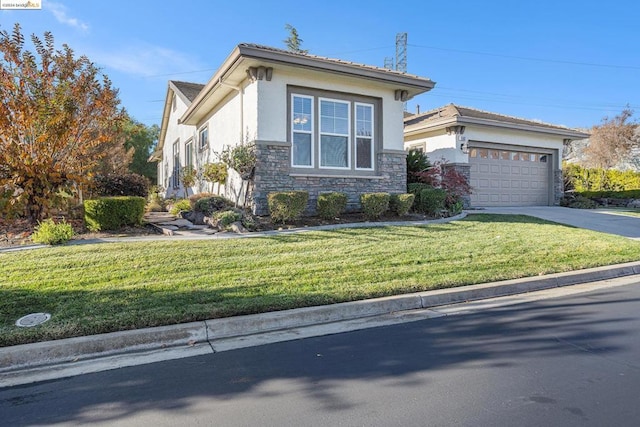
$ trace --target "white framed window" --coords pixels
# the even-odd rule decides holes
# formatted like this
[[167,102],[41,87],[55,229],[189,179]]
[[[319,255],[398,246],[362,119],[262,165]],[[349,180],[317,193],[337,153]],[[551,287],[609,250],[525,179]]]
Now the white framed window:
[[364,170],[374,170],[374,104],[355,103],[355,156],[356,160],[355,165],[355,169]]
[[199,130],[199,146],[200,150],[201,150],[207,147],[209,143],[208,129],[208,125]]
[[193,167],[193,141],[194,140],[190,139],[185,143],[185,167]]
[[324,98],[319,98],[320,114],[319,148],[320,158],[320,168],[343,169],[349,169],[351,162],[351,132],[350,125],[351,121],[350,114],[350,103],[339,100]]
[[173,147],[173,165],[172,184],[174,189],[179,188],[180,184],[180,168],[181,170],[180,161],[180,152],[179,147],[180,143],[179,139],[174,142]]
[[291,116],[292,166],[311,168],[314,164],[314,114],[313,97],[303,95],[291,94]]

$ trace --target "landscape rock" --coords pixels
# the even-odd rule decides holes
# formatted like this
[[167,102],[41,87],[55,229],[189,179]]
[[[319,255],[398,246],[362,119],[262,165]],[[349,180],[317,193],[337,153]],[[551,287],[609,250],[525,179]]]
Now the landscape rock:
[[627,205],[628,208],[640,208],[640,199],[631,199]]
[[230,225],[230,228],[233,232],[242,234],[243,233],[247,233],[248,231],[242,224],[240,221],[236,221]]

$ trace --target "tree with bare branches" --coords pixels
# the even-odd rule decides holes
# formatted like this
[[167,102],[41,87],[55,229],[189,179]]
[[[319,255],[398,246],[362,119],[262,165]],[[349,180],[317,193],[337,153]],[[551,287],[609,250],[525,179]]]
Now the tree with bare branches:
[[46,32],[43,40],[33,34],[31,40],[35,49],[35,54],[25,49],[25,39],[17,23],[11,33],[0,31],[0,186],[9,192],[13,203],[26,203],[26,215],[34,222],[45,217],[54,195],[62,189],[79,188],[88,183],[95,168],[105,163],[101,161],[114,154],[123,143],[121,128],[126,113],[119,106],[118,91],[113,88],[110,80],[85,56],[75,57],[73,50],[66,44],[56,50],[52,33]]
[[605,117],[600,125],[594,126],[591,130],[591,134],[588,145],[584,148],[585,160],[585,166],[595,168],[610,169],[628,159],[632,151],[640,145],[640,134],[637,132],[638,124],[632,121],[633,111],[627,106],[621,113],[612,118]]

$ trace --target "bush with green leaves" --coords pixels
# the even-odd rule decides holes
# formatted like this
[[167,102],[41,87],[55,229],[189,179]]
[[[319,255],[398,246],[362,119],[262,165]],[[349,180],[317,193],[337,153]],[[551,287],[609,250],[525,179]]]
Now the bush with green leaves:
[[99,175],[94,178],[94,194],[99,197],[132,196],[147,197],[149,193],[149,182],[146,177],[133,173],[128,173],[124,174],[119,174]]
[[274,192],[268,194],[267,199],[270,215],[273,222],[279,222],[284,223],[287,221],[295,220],[301,216],[307,206],[308,198],[309,196],[307,191],[288,191],[286,192]]
[[376,219],[382,216],[389,208],[390,194],[388,193],[379,192],[377,193],[365,193],[360,196],[360,200],[363,212],[365,216],[369,219]]
[[239,221],[243,218],[241,214],[233,210],[222,210],[224,211],[219,211],[214,214],[213,217],[219,227],[226,230],[235,222]]
[[420,191],[419,199],[414,205],[415,209],[419,212],[436,217],[440,217],[446,208],[445,204],[447,197],[447,193],[444,189],[430,188],[425,188]]
[[317,207],[316,207],[318,216],[324,219],[330,220],[335,218],[345,211],[347,202],[347,196],[345,193],[337,192],[331,192],[329,193],[325,193],[319,194],[317,201]]
[[412,207],[414,203],[415,199],[415,195],[410,193],[403,194],[394,194],[390,196],[389,205],[390,210],[400,216],[406,215]]
[[84,218],[86,226],[90,231],[111,230],[116,230],[125,226],[132,226],[141,225],[144,214],[146,198],[134,196],[122,196],[120,197],[107,197],[96,199],[84,200]]
[[177,199],[172,205],[169,212],[173,215],[177,215],[181,212],[187,212],[192,210],[191,205],[189,199]]
[[196,201],[193,209],[197,212],[201,212],[208,216],[212,216],[216,212],[226,209],[233,206],[233,202],[221,196],[211,196],[209,197],[201,198]]
[[408,153],[406,158],[407,172],[407,182],[410,183],[418,182],[419,178],[416,174],[423,172],[432,166],[426,154],[420,150],[414,149],[410,149]]
[[594,209],[598,207],[598,203],[591,199],[580,195],[568,195],[560,200],[560,206],[578,209]]
[[68,242],[73,236],[74,232],[72,226],[64,220],[58,223],[54,222],[53,219],[47,219],[39,223],[32,235],[31,238],[33,242],[51,245],[55,245]]
[[597,198],[620,199],[640,199],[640,189],[634,189],[636,190],[614,191],[586,191],[578,192],[577,194],[584,197],[589,198]]

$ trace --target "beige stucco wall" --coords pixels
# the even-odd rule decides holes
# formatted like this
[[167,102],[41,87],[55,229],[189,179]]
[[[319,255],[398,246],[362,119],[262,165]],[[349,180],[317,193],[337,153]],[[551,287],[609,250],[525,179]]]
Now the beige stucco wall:
[[170,109],[167,129],[164,142],[162,160],[159,165],[158,183],[165,191],[165,195],[169,197],[177,194],[181,197],[184,193],[183,188],[174,189],[172,183],[172,178],[174,167],[173,146],[176,141],[179,141],[180,161],[181,166],[185,165],[185,151],[184,146],[188,139],[195,136],[195,126],[178,125],[178,119],[183,115],[187,108],[187,106],[178,95],[176,97],[176,110]]

